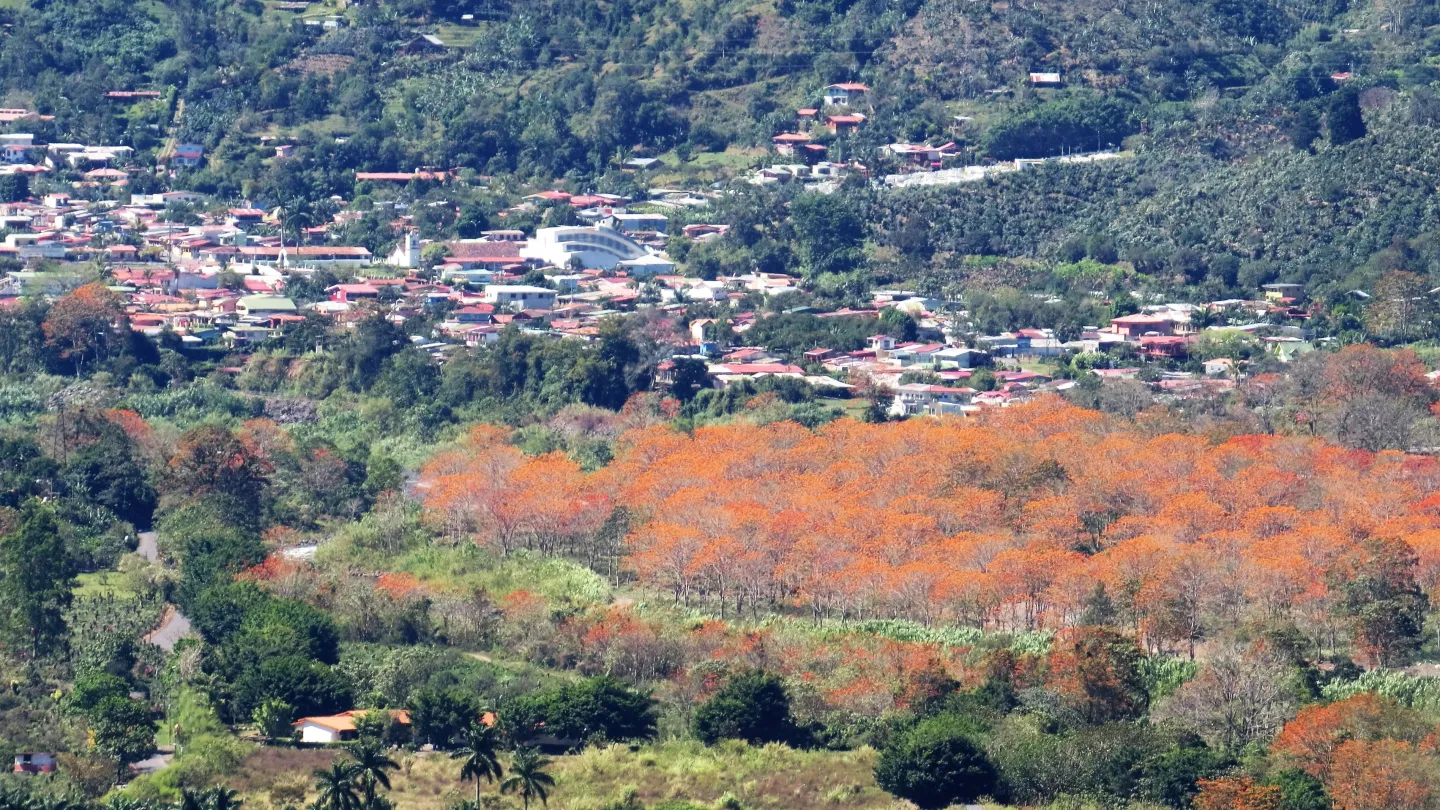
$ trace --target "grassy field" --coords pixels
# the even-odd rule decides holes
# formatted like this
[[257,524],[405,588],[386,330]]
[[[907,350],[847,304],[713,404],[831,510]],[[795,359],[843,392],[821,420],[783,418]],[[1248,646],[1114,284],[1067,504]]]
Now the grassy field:
[[861,398],[849,398],[845,399],[835,398],[821,398],[815,400],[818,405],[825,408],[838,407],[844,410],[848,417],[854,419],[860,419],[870,404],[867,399]]
[[[648,806],[662,802],[705,806],[733,804],[726,794],[747,810],[814,810],[842,808],[877,810],[894,806],[896,802],[875,785],[872,773],[876,754],[869,748],[851,752],[800,751],[777,745],[756,748],[740,743],[725,743],[709,749],[692,740],[633,747],[620,745],[590,749],[576,755],[556,757],[550,771],[557,779],[548,804],[549,810],[596,810],[631,797]],[[337,753],[327,749],[264,748],[251,755],[229,781],[230,786],[240,792],[251,810],[300,803],[299,792],[305,790],[304,800],[314,799],[312,770],[327,767]],[[459,764],[442,753],[396,754],[401,770],[391,776],[393,788],[387,796],[398,810],[442,810],[460,799],[473,798],[474,785],[458,780]],[[504,796],[502,807],[520,807],[518,799]],[[494,786],[484,785],[482,793],[496,793]]]
[[127,584],[126,577],[115,571],[101,571],[81,574],[77,577],[78,584],[73,591],[76,598],[83,598],[103,595],[108,593],[120,599],[134,599],[139,595]]
[[445,24],[438,26],[435,33],[447,47],[452,48],[463,49],[472,47],[482,34],[484,30],[478,25]]
[[680,186],[686,179],[713,179],[724,176],[731,176],[746,170],[759,158],[767,154],[761,149],[744,149],[732,146],[721,152],[695,152],[689,161],[682,164],[673,150],[658,155],[665,169],[653,169],[650,178],[654,186]]

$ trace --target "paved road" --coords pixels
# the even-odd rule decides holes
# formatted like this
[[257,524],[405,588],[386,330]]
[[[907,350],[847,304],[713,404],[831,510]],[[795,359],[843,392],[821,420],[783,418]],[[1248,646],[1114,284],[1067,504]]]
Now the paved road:
[[158,559],[158,551],[157,534],[155,531],[139,532],[138,541],[137,552],[149,560],[154,561]]
[[187,618],[172,606],[167,606],[166,618],[159,627],[147,635],[144,639],[168,652],[173,652],[176,643],[182,638],[191,633],[191,624]]
[[[172,652],[176,643],[183,637],[191,633],[191,623],[177,608],[167,605],[163,621],[160,626],[145,636],[145,640],[160,647],[168,652]],[[159,556],[156,531],[148,531],[139,533],[137,551],[148,560],[155,561]]]
[[158,746],[155,754],[148,758],[131,764],[130,768],[133,772],[142,774],[155,773],[169,766],[174,757],[174,746]]

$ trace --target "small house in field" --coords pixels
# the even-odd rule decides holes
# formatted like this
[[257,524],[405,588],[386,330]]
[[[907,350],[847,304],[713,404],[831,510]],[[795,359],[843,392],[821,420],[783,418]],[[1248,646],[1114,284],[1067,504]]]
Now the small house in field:
[[57,770],[57,763],[55,754],[51,753],[29,752],[21,752],[14,755],[13,772],[17,774],[28,774],[51,773]]
[[[355,723],[356,719],[373,711],[387,711],[385,710],[351,710],[337,715],[306,717],[292,723],[301,743],[328,744],[354,740],[358,735]],[[389,711],[392,721],[408,727],[411,722],[409,713],[404,710],[394,709]]]
[[1061,74],[1054,72],[1033,72],[1029,74],[1029,82],[1032,86],[1039,87],[1058,87],[1062,85]]

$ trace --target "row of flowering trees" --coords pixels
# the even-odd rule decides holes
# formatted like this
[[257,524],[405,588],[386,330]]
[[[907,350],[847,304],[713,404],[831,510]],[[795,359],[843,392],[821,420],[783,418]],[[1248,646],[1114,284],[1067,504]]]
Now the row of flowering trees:
[[801,609],[816,617],[899,618],[1000,630],[1054,629],[1096,622],[1131,628],[1153,650],[1186,651],[1217,632],[1253,620],[1293,623],[1321,647],[1349,642],[1375,664],[1396,663],[1415,647],[1430,596],[1440,584],[1440,480],[1440,463],[1427,457],[1349,450],[1309,437],[1245,436],[1223,438],[1168,432],[1159,422],[1124,422],[1050,399],[965,420],[921,420],[875,426],[840,420],[813,432],[793,423],[705,427],[688,433],[655,426],[623,435],[612,464],[589,474],[560,454],[526,458],[496,428],[480,427],[457,448],[439,455],[421,472],[429,513],[452,537],[476,539],[507,552],[523,547],[595,560],[617,556],[640,582],[681,602],[737,615]]

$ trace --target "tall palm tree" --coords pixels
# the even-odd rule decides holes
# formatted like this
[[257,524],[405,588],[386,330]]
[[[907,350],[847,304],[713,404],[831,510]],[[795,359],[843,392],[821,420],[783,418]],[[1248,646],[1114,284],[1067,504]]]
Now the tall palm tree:
[[399,764],[392,760],[375,740],[366,740],[355,746],[349,753],[354,760],[351,766],[355,771],[364,793],[365,807],[373,807],[375,803],[377,786],[383,786],[387,791],[392,787],[386,771],[399,769]]
[[452,758],[463,760],[460,777],[463,781],[475,779],[475,805],[479,807],[481,786],[481,779],[490,782],[500,779],[504,774],[498,758],[496,733],[493,727],[479,723],[475,723],[465,730],[463,736],[462,747],[451,754]]
[[216,786],[205,792],[203,799],[204,810],[238,810],[245,802],[239,799],[236,791],[227,789],[222,786]]
[[328,770],[317,769],[313,772],[316,779],[316,788],[318,792],[317,803],[326,810],[361,810],[361,803],[357,791],[357,769],[354,764],[337,758]]
[[552,763],[533,748],[521,748],[516,751],[512,759],[510,770],[511,775],[499,784],[502,793],[519,793],[523,799],[524,810],[529,810],[529,803],[532,798],[539,798],[543,805],[548,803],[548,789],[554,786],[554,780],[544,769]]
[[199,790],[181,789],[181,800],[177,810],[205,810],[205,802],[204,791]]

